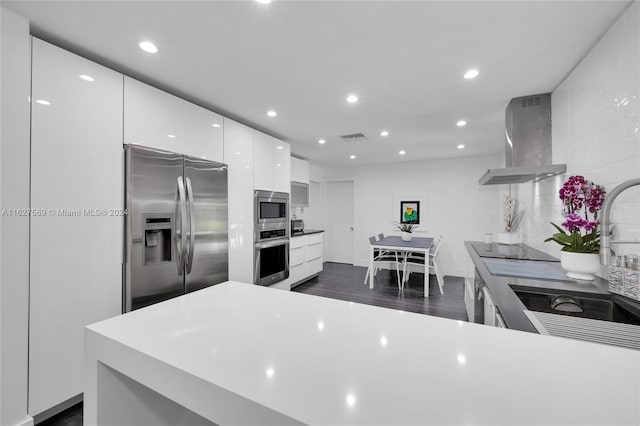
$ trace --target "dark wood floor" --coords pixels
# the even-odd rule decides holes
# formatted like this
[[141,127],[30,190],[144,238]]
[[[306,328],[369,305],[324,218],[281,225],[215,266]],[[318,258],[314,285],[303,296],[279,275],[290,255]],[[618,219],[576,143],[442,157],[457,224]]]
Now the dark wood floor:
[[395,271],[381,270],[376,276],[374,289],[370,289],[364,282],[367,268],[343,264],[326,262],[322,273],[316,278],[295,287],[293,291],[320,296],[389,308],[459,320],[468,321],[464,303],[464,279],[460,277],[445,276],[444,294],[440,294],[435,276],[430,275],[430,283],[429,298],[424,298],[423,285],[423,273],[412,273],[402,292],[398,290]]
[[79,403],[66,410],[42,422],[38,423],[39,426],[82,426],[83,422],[83,408],[82,403]]
[[[374,289],[369,289],[368,285],[364,285],[364,279],[367,268],[329,262],[324,264],[324,270],[319,276],[294,288],[293,291],[325,297],[407,311],[459,320],[467,321],[467,317],[464,303],[464,282],[462,278],[445,276],[444,295],[440,294],[436,280],[434,276],[430,276],[430,298],[423,298],[423,274],[416,273],[412,274],[402,293],[398,290],[395,271],[382,270],[377,274]],[[43,426],[82,426],[82,402],[61,413],[39,424]]]

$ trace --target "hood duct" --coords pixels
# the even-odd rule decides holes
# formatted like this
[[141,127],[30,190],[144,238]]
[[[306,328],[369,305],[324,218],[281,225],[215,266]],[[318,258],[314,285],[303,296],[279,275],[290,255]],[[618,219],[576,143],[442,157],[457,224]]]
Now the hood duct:
[[533,181],[540,181],[552,176],[566,172],[566,164],[551,165],[552,153],[551,130],[551,93],[516,98],[512,99],[505,110],[505,128],[506,140],[505,144],[506,156],[506,168],[490,169],[479,179],[479,185],[504,184],[515,184]]

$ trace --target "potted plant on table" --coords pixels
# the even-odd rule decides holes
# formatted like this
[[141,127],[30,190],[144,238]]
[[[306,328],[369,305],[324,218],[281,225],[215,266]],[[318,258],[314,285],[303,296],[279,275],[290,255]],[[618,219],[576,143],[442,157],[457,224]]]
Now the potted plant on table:
[[563,204],[562,213],[565,219],[561,227],[551,222],[558,232],[547,238],[544,242],[553,241],[561,245],[561,265],[566,270],[569,277],[581,280],[593,280],[600,267],[599,257],[600,241],[599,221],[597,219],[598,212],[602,207],[606,192],[602,186],[597,185],[581,176],[570,176],[559,191],[559,197]]
[[412,237],[412,231],[419,226],[414,221],[408,221],[404,223],[396,222],[392,222],[397,229],[401,231],[401,237],[403,241],[411,241]]

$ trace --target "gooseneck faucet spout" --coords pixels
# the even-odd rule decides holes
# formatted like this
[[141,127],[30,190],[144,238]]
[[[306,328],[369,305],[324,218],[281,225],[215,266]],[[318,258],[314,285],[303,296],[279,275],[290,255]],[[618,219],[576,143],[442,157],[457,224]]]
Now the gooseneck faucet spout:
[[613,203],[619,194],[633,186],[640,185],[640,178],[636,178],[624,182],[613,189],[613,190],[606,194],[601,214],[601,218],[600,225],[601,229],[600,248],[600,263],[603,265],[609,265],[611,260],[611,253],[610,246],[611,242],[610,231],[610,210]]

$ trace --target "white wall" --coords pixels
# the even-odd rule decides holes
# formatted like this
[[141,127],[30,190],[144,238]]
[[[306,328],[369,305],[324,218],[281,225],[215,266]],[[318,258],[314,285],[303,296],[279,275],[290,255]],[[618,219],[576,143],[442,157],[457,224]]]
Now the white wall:
[[398,197],[423,197],[427,205],[421,205],[421,224],[416,235],[433,236],[443,234],[445,239],[441,251],[442,266],[445,275],[466,276],[470,270],[470,261],[463,244],[467,240],[483,240],[485,232],[498,232],[500,224],[497,205],[500,188],[493,186],[478,186],[478,179],[487,168],[498,167],[502,164],[501,156],[485,156],[390,164],[373,165],[357,167],[328,169],[323,170],[324,179],[355,178],[354,208],[355,212],[354,257],[355,265],[368,266],[368,237],[381,232],[388,234],[395,233],[391,221],[399,221],[399,206],[396,202]]
[[[616,22],[582,61],[552,94],[552,111],[553,163],[567,163],[567,174],[535,184],[518,185],[519,197],[528,204],[525,223],[528,244],[556,256],[560,253],[559,246],[552,242],[542,243],[554,231],[549,222],[559,224],[562,220],[558,191],[569,175],[582,175],[598,184],[602,184],[609,191],[624,180],[640,177],[640,3],[635,2]],[[640,187],[634,187],[618,197],[613,206],[611,218],[616,227],[616,239],[640,240]],[[640,245],[613,247],[619,252],[640,254]],[[606,271],[603,267],[601,275],[606,277]]]
[[[0,425],[31,424],[32,420],[27,414],[28,392],[27,387],[28,349],[29,245],[29,220],[27,216],[16,217],[3,214],[0,220],[1,245],[0,252]],[[1,30],[1,87],[0,190],[0,209],[25,209],[29,207],[30,145],[30,108],[29,104],[30,86],[30,48],[29,21],[4,8],[0,8]]]

